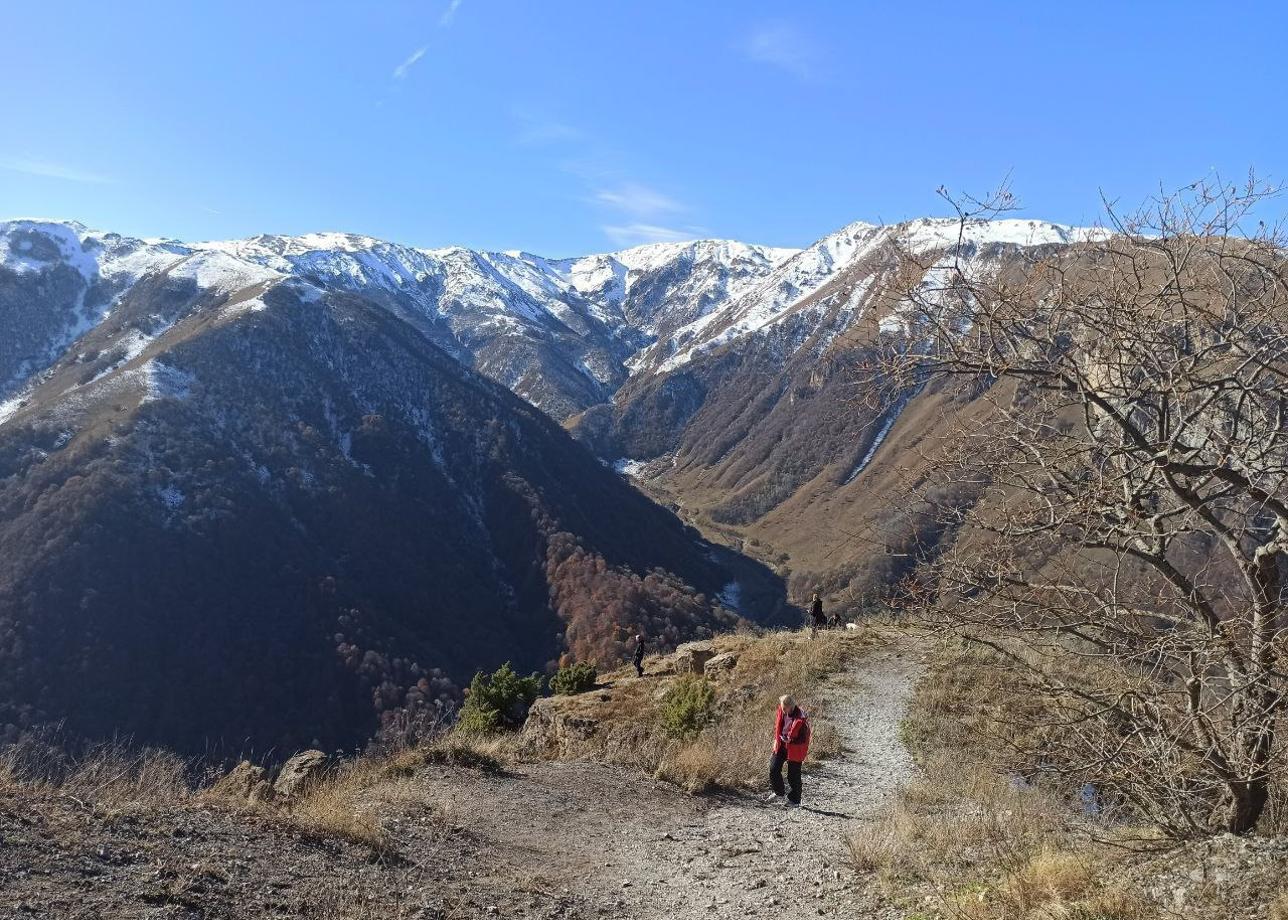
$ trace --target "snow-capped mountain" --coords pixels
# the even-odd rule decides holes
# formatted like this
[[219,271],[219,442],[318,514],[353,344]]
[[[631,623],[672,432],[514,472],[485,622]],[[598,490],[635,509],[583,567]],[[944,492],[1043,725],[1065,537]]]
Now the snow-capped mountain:
[[[253,723],[260,741],[276,740],[285,725],[348,743],[379,714],[423,704],[449,682],[508,658],[535,667],[563,654],[616,660],[621,636],[641,625],[670,643],[729,622],[718,598],[739,598],[744,616],[780,617],[783,586],[763,567],[706,543],[613,472],[611,463],[665,495],[706,532],[747,548],[806,587],[859,591],[894,574],[846,535],[886,525],[873,499],[941,416],[964,408],[931,391],[872,408],[855,394],[852,366],[903,310],[894,282],[899,253],[915,253],[930,286],[952,258],[970,270],[1023,269],[1031,250],[1080,242],[1092,233],[1035,222],[852,224],[797,252],[724,241],[658,244],[576,258],[412,247],[336,232],[195,243],[126,237],[53,220],[0,222],[0,665],[0,726],[83,712],[82,728],[109,725],[170,743],[200,744],[187,729]],[[88,676],[98,689],[89,708],[77,688]],[[157,656],[174,663],[170,671],[148,670]],[[294,712],[273,702],[285,692]]]
[[[139,280],[155,274],[190,279],[201,289],[228,290],[289,275],[329,291],[360,292],[409,322],[464,363],[483,372],[559,419],[608,399],[628,376],[627,362],[660,334],[715,311],[763,277],[794,252],[722,241],[650,244],[615,253],[568,259],[548,259],[526,253],[477,252],[460,248],[418,249],[351,234],[327,233],[186,244],[168,240],[139,240],[91,230],[77,224],[45,221],[11,221],[0,224],[0,268],[12,273],[14,288],[39,276],[47,288],[50,276],[80,292],[70,299],[50,290],[22,292],[27,308],[0,311],[0,322],[15,324],[8,348],[0,352],[0,398],[9,395],[75,337],[103,320],[114,301]],[[32,307],[45,293],[54,296],[63,309]]]
[[[108,316],[112,303],[141,279],[157,275],[189,280],[200,289],[225,292],[288,275],[329,291],[360,292],[415,326],[449,353],[561,420],[611,399],[633,373],[663,373],[682,367],[696,356],[749,336],[772,336],[818,312],[817,293],[839,276],[895,245],[926,252],[951,248],[970,257],[1007,248],[1066,243],[1085,238],[1088,232],[1035,221],[1008,220],[966,225],[964,235],[955,221],[927,219],[889,226],[854,223],[799,251],[715,240],[651,244],[611,253],[556,260],[523,252],[480,252],[461,248],[419,249],[352,234],[324,233],[196,243],[132,239],[63,222],[18,220],[0,223],[0,267],[11,277],[0,297],[15,297],[13,309],[0,309],[0,358],[0,399],[14,396],[28,377],[50,363],[64,346]],[[834,336],[860,315],[867,288],[849,290],[825,337]],[[40,277],[41,291],[28,289]]]

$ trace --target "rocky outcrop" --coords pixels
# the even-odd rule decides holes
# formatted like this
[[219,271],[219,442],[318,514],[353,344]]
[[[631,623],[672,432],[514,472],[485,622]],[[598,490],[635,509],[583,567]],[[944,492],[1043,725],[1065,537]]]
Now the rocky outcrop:
[[676,673],[681,675],[688,674],[702,675],[708,661],[715,657],[717,653],[711,640],[685,643],[678,646],[674,656]]
[[288,799],[297,797],[318,781],[326,770],[328,759],[326,754],[317,750],[308,750],[297,754],[288,760],[281,769],[273,786],[274,793],[280,797]]
[[601,720],[590,712],[591,707],[587,705],[593,697],[607,699],[607,693],[587,693],[576,697],[558,696],[537,699],[530,709],[520,736],[522,745],[529,750],[557,757],[570,756],[595,735]]

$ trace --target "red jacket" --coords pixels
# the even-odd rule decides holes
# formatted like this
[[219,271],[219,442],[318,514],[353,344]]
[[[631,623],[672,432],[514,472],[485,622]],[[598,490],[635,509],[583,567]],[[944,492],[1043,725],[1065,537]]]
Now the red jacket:
[[789,713],[785,713],[780,705],[777,709],[774,732],[774,753],[778,755],[785,747],[788,762],[802,763],[807,756],[811,732],[807,715],[797,705]]

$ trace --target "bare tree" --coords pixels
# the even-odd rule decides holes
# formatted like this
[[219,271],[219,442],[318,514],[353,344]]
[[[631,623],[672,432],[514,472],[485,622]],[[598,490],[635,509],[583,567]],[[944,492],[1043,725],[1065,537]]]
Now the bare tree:
[[[1273,191],[1252,178],[1239,188],[1208,181],[1159,198],[1128,220],[1109,205],[1110,225],[1069,245],[1027,250],[1024,259],[991,258],[963,234],[949,253],[901,257],[901,299],[883,337],[880,378],[890,391],[945,380],[984,405],[947,440],[922,491],[957,537],[933,565],[931,615],[947,624],[1013,640],[999,643],[1045,689],[1055,721],[1059,765],[1126,800],[1174,836],[1248,831],[1257,823],[1282,760],[1275,736],[1284,702],[1285,584],[1288,538],[1288,261],[1278,230],[1255,220],[1256,210]],[[958,206],[964,230],[1008,202],[1007,198]],[[1050,666],[1056,651],[1081,663],[1076,674]]]

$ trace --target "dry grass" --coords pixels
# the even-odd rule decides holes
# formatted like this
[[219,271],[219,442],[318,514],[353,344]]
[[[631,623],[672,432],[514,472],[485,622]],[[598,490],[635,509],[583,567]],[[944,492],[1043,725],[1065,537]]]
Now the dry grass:
[[451,732],[413,748],[358,757],[344,763],[307,789],[299,799],[287,803],[284,816],[294,825],[309,834],[343,840],[365,846],[381,856],[395,852],[395,843],[381,820],[381,813],[390,807],[418,799],[411,779],[423,770],[433,765],[503,774],[512,755],[512,739],[506,736],[488,736]]
[[308,789],[299,799],[290,803],[287,814],[290,822],[305,832],[320,837],[336,838],[368,847],[376,853],[384,854],[394,851],[394,843],[380,820],[378,812],[380,804],[389,799],[390,785],[399,782],[390,776],[388,763],[381,759],[358,758],[345,764]]
[[937,903],[939,915],[959,920],[1148,920],[1156,915],[1149,906],[1108,880],[1106,852],[1074,843],[1068,831],[1067,806],[1042,790],[1011,783],[984,767],[965,768],[942,759],[904,790],[898,801],[879,819],[859,829],[846,839],[853,867],[872,876],[888,895],[906,897],[910,890],[926,890]]
[[887,879],[940,881],[960,869],[983,865],[1012,869],[1021,865],[1063,827],[1063,805],[1037,789],[1010,782],[985,767],[966,765],[943,758],[931,763],[923,773],[902,789],[899,798],[879,820],[862,828],[847,841],[856,866],[863,871],[875,871]]
[[190,798],[189,764],[171,752],[152,748],[136,748],[122,741],[97,744],[70,751],[60,735],[32,736],[5,748],[0,754],[0,786],[55,794],[93,811],[100,816],[110,818],[176,805]]

